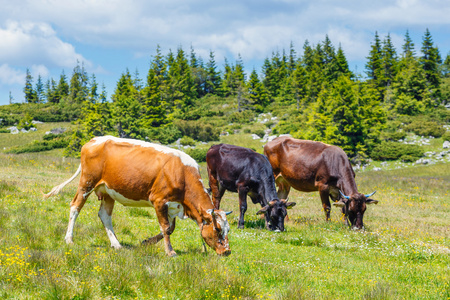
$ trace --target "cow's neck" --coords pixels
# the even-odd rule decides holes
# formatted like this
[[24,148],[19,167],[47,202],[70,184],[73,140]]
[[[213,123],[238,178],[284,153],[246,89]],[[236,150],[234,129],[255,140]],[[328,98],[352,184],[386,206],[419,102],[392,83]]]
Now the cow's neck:
[[209,209],[214,209],[213,204],[202,183],[199,179],[195,179],[190,182],[188,182],[185,191],[185,199],[186,213],[188,216],[199,224],[206,220],[210,219],[206,211]]
[[339,188],[344,194],[349,196],[354,194],[358,193],[358,191],[356,183],[354,176],[351,172],[345,172],[344,176],[343,174],[343,179]]

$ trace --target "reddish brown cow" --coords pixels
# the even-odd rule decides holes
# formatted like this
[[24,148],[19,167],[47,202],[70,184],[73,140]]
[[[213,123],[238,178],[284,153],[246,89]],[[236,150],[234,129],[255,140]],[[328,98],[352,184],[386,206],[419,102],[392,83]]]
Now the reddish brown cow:
[[278,189],[278,198],[286,198],[289,193],[291,185],[296,190],[307,192],[319,191],[323,207],[327,221],[330,217],[330,198],[334,201],[340,200],[341,194],[343,198],[339,201],[334,203],[335,206],[341,207],[346,217],[346,221],[349,220],[353,227],[359,229],[363,227],[363,217],[367,204],[377,203],[379,201],[367,198],[374,194],[365,195],[358,192],[355,180],[355,174],[347,156],[341,148],[320,142],[294,139],[289,137],[278,137],[264,146],[264,154],[268,157],[269,161],[272,166]]
[[76,173],[67,181],[54,188],[45,197],[53,196],[81,173],[77,192],[70,205],[70,219],[65,239],[67,243],[73,243],[73,229],[77,216],[84,205],[89,195],[94,192],[101,202],[100,209],[98,214],[105,228],[113,248],[122,248],[113,230],[111,218],[115,200],[126,206],[143,207],[154,207],[160,226],[161,232],[155,236],[144,241],[143,244],[154,244],[164,238],[166,254],[170,256],[177,255],[170,244],[170,235],[174,230],[176,217],[183,219],[188,217],[197,222],[202,236],[206,243],[220,255],[228,255],[232,252],[229,247],[228,238],[229,225],[224,211],[214,209],[213,204],[202,183],[197,163],[189,156],[183,152],[159,145],[131,139],[122,139],[109,136],[95,138],[82,147],[81,154],[81,163]]

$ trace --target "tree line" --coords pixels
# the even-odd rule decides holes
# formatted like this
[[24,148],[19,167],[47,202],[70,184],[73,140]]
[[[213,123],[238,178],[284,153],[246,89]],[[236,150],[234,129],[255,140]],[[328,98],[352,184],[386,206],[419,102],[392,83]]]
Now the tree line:
[[202,117],[222,113],[197,109],[213,98],[224,104],[235,103],[235,112],[242,115],[271,112],[281,117],[281,121],[273,130],[278,133],[289,133],[298,138],[317,140],[341,146],[350,156],[367,155],[379,141],[389,121],[404,116],[414,116],[426,114],[447,103],[450,95],[450,54],[443,60],[427,28],[422,38],[420,53],[416,50],[407,30],[401,51],[396,51],[389,34],[382,39],[376,32],[366,62],[364,76],[351,72],[343,50],[333,45],[327,35],[323,41],[313,45],[305,41],[302,55],[298,55],[292,43],[287,51],[275,52],[265,59],[260,71],[254,69],[247,73],[240,55],[234,64],[225,59],[223,70],[218,69],[212,50],[206,62],[194,52],[193,47],[188,54],[181,47],[164,55],[158,45],[144,81],[136,70],[132,75],[128,69],[121,75],[109,102],[104,87],[99,94],[95,74],[88,75],[82,65],[78,64],[74,69],[69,82],[63,72],[57,82],[50,78],[44,86],[40,75],[35,86],[28,70],[24,90],[26,103],[52,103],[66,108],[71,120],[77,119],[79,125],[72,138],[66,154],[77,153],[82,144],[97,135],[112,134],[123,137],[157,140],[168,143],[186,133],[184,127],[196,125],[197,129],[191,131],[193,138],[198,138],[200,130],[207,141],[208,132],[214,136],[215,124],[202,124]]

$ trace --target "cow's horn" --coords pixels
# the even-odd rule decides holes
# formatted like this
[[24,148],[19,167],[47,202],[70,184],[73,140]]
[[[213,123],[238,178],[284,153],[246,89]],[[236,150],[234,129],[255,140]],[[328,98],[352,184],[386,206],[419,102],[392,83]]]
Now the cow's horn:
[[232,213],[234,211],[232,211],[225,212],[226,215],[228,215]]
[[370,194],[365,195],[366,199],[367,198],[375,194],[377,192],[375,191]]
[[339,190],[340,193],[342,197],[344,197],[346,199],[350,199],[350,197],[345,195]]

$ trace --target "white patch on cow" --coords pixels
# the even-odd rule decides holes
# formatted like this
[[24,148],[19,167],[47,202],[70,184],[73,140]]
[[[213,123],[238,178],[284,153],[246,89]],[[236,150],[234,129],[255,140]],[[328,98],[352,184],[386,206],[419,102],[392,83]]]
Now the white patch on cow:
[[[229,230],[230,232],[230,227],[226,217],[226,215],[224,211],[215,211],[216,217],[216,220],[218,224],[221,227],[222,231],[222,235],[225,237],[227,237]],[[213,209],[208,209],[206,212],[211,215],[213,211]],[[219,217],[217,217],[218,214]]]
[[196,161],[191,157],[185,153],[181,151],[165,146],[157,144],[147,142],[139,140],[120,138],[115,137],[111,136],[102,136],[93,138],[94,142],[94,145],[103,143],[109,140],[119,143],[127,143],[143,147],[149,147],[166,154],[171,154],[180,158],[181,161],[184,165],[193,167],[198,170],[198,165]]
[[168,206],[168,218],[171,226],[174,218],[177,217],[182,220],[186,219],[187,217],[185,214],[184,209],[181,203],[175,202],[170,202],[170,201],[165,204]]
[[223,235],[225,237],[227,237],[228,233],[230,229],[229,223],[228,223],[225,212],[221,211],[219,212],[215,212],[220,215],[220,218],[216,218],[217,221],[220,226],[221,226]]
[[168,206],[168,214],[169,218],[173,219],[173,218],[177,217],[181,219],[186,219],[187,217],[184,212],[184,209],[182,204],[177,202],[170,202],[170,201],[165,204]]
[[70,214],[68,228],[66,233],[65,240],[67,244],[73,243],[73,231],[75,222],[79,214],[77,207],[73,206],[70,209]]
[[104,226],[111,243],[111,247],[118,249],[122,248],[122,247],[119,241],[118,241],[113,229],[111,216],[109,215],[108,214],[104,208],[104,202],[103,200],[98,213],[98,214]]
[[125,206],[138,207],[153,207],[153,205],[151,201],[147,200],[135,200],[129,199],[125,197],[119,193],[114,190],[107,187],[106,184],[104,184],[97,187],[95,191],[108,194],[111,198]]

